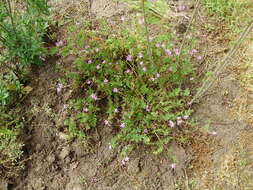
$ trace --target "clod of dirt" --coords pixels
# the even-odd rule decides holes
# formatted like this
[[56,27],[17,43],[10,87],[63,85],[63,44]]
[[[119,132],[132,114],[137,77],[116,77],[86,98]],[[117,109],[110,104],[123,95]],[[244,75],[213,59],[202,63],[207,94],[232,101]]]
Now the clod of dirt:
[[128,173],[132,174],[136,174],[140,172],[140,166],[139,168],[140,160],[139,159],[135,159],[135,160],[130,161],[127,169]]

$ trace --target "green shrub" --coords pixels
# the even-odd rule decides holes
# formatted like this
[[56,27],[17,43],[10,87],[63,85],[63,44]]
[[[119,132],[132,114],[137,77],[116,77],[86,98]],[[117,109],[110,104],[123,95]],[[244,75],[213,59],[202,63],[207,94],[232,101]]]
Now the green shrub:
[[[10,68],[18,73],[22,72],[23,68],[32,64],[37,64],[41,63],[41,60],[45,54],[46,50],[43,46],[43,36],[44,36],[48,26],[49,17],[48,11],[49,11],[46,0],[27,0],[20,4],[14,3],[9,0],[2,0],[0,3],[0,47],[2,46],[3,50],[0,54],[0,63],[4,66]],[[17,7],[11,6],[13,5]]]

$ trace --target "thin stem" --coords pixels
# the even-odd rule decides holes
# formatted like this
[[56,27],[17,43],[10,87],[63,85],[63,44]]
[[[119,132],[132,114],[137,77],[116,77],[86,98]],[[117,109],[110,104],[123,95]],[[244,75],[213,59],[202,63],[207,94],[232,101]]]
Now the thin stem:
[[186,42],[187,36],[190,30],[190,28],[197,14],[200,3],[200,0],[196,0],[198,1],[196,2],[194,11],[190,21],[187,27],[187,29],[184,35],[182,44],[181,45],[179,54],[179,58],[180,58],[182,53],[182,49],[184,48]]
[[150,37],[148,28],[146,15],[145,8],[145,2],[144,0],[140,0],[142,1],[142,9],[144,21],[144,24],[146,36],[147,43],[149,56],[151,61],[153,60],[152,56],[152,52],[150,44]]

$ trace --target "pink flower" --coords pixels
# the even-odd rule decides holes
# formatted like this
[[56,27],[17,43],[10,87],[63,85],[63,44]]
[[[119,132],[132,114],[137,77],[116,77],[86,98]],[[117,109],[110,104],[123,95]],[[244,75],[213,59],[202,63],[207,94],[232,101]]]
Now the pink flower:
[[113,110],[115,111],[113,112],[118,113],[118,109],[117,108]]
[[170,120],[169,122],[169,126],[172,128],[176,127],[175,126],[175,123],[174,122]]
[[128,69],[124,72],[129,73],[132,71],[129,69]]
[[87,84],[91,84],[92,82],[93,81],[89,80],[88,79]]
[[140,59],[143,58],[143,55],[141,51],[138,55]]
[[123,166],[125,166],[127,163],[127,161],[128,163],[130,159],[128,158],[130,157],[126,157],[121,161]]
[[125,127],[125,123],[121,123],[120,126],[120,128],[124,128]]
[[96,68],[98,70],[101,68],[100,65],[97,65]]
[[103,79],[105,80],[102,82],[107,83],[109,82],[108,79]]
[[151,111],[149,105],[146,106],[146,111],[149,112]]
[[113,88],[113,92],[116,93],[120,92],[119,91],[117,88]]
[[172,52],[168,49],[165,50],[166,55],[171,56],[172,54]]
[[88,64],[91,64],[92,62],[92,60],[88,60]]
[[132,56],[130,55],[128,55],[126,59],[128,61],[132,61]]
[[176,168],[176,164],[174,163],[173,164],[172,162],[171,167],[173,170]]
[[143,61],[142,61],[138,64],[143,65]]
[[161,46],[160,42],[159,44],[158,42],[156,45],[157,48],[160,48]]
[[56,89],[58,95],[61,91],[62,91],[63,85],[64,84],[58,83]]
[[144,72],[148,70],[146,69],[148,68],[144,67],[142,69]]
[[144,24],[145,21],[143,17],[139,19],[139,24]]
[[151,81],[155,81],[155,78],[153,77],[150,78]]
[[58,47],[60,47],[64,46],[64,42],[65,41],[61,40],[57,42],[54,44]]
[[86,45],[85,48],[86,49],[90,48],[90,46],[88,45]]
[[106,62],[105,59],[102,63],[103,64],[107,63]]
[[123,21],[125,21],[125,17],[123,16],[121,16],[120,20]]
[[197,59],[200,60],[202,59],[202,56],[197,56]]
[[144,129],[144,133],[147,134],[148,133],[148,129]]
[[108,120],[104,120],[104,124],[107,126],[111,125],[110,124]]
[[158,72],[156,75],[156,78],[160,78],[160,74]]
[[98,52],[99,52],[99,48],[95,48],[95,51]]
[[176,55],[179,55],[180,53],[179,49],[176,49],[174,50]]
[[88,108],[83,108],[83,111],[87,113],[89,110]]
[[93,93],[92,95],[91,93],[91,98],[94,100],[98,100],[98,99],[97,95]]
[[186,104],[190,106],[194,103],[192,101],[191,101]]

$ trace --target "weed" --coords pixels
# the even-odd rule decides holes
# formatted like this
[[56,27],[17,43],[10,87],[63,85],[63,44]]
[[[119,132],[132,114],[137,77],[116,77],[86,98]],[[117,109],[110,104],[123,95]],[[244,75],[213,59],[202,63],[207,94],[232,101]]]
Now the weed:
[[129,30],[123,27],[120,33],[101,32],[87,28],[80,28],[80,25],[71,26],[69,29],[70,33],[78,33],[74,36],[72,35],[67,41],[65,46],[60,49],[64,57],[71,53],[78,57],[74,62],[77,72],[68,74],[74,79],[76,87],[82,90],[82,99],[76,99],[71,101],[71,116],[65,123],[73,134],[78,136],[80,131],[86,133],[100,124],[106,127],[110,127],[114,129],[116,133],[111,142],[112,147],[124,143],[128,143],[126,152],[134,146],[138,144],[145,144],[156,148],[153,152],[155,155],[161,153],[164,149],[173,139],[173,134],[179,131],[187,124],[189,117],[192,111],[187,104],[190,98],[191,94],[190,90],[187,86],[191,80],[189,80],[194,73],[194,69],[191,63],[192,56],[190,47],[183,48],[181,53],[179,49],[176,35],[166,32],[152,37],[147,48],[147,29],[141,24],[139,24],[139,17],[134,22],[133,30]]

